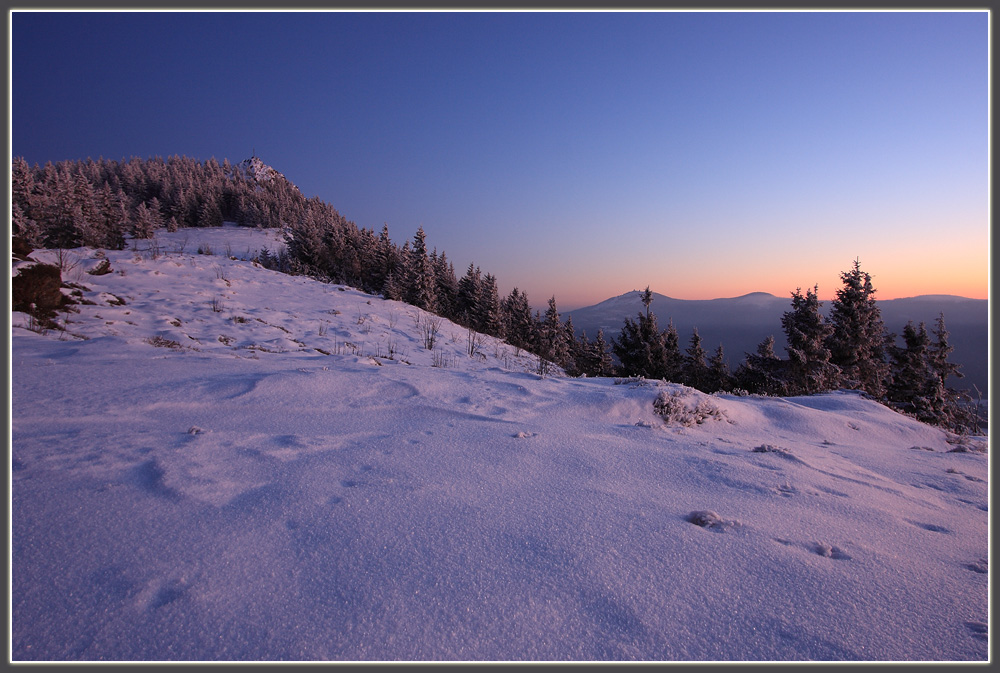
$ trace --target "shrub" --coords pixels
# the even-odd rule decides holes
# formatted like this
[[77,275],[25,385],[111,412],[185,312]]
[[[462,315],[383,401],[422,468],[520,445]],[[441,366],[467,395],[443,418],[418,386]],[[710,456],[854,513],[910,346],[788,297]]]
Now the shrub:
[[707,396],[703,396],[688,388],[661,391],[653,404],[655,413],[661,416],[668,425],[679,425],[687,427],[703,423],[706,419],[722,420],[726,418],[724,411],[713,404]]
[[144,339],[145,342],[156,347],[162,347],[178,349],[182,347],[179,342],[165,338],[158,335],[156,336]]

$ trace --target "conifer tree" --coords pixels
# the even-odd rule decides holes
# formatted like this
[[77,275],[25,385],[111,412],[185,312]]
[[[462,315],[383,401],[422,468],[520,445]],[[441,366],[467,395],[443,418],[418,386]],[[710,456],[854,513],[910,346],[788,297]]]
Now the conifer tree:
[[785,380],[785,373],[787,362],[780,359],[774,352],[775,337],[770,335],[759,344],[753,354],[747,353],[744,361],[738,369],[735,375],[735,385],[753,394],[780,396],[788,394],[788,386]]
[[684,358],[683,383],[688,386],[704,391],[708,382],[708,366],[706,362],[706,353],[702,345],[702,341],[697,328],[693,328],[692,337]]
[[439,314],[449,319],[455,319],[458,288],[458,284],[453,265],[448,262],[446,255],[443,250],[434,263],[434,271],[436,286],[437,309]]
[[470,262],[466,273],[458,282],[456,301],[456,315],[460,323],[469,327],[478,327],[481,314],[482,280],[480,269]]
[[614,375],[615,371],[614,365],[609,346],[605,339],[603,330],[598,330],[597,336],[591,347],[591,359],[593,363],[592,371],[592,375],[600,377],[609,377]]
[[503,323],[498,289],[496,279],[492,274],[488,273],[483,276],[480,288],[480,298],[479,331],[486,334],[497,337],[503,337]]
[[888,399],[895,408],[910,414],[922,421],[933,423],[938,420],[943,405],[944,391],[939,378],[930,363],[930,352],[931,343],[923,321],[916,328],[910,320],[902,331],[903,347],[894,345],[890,348],[892,364],[892,381],[888,387]]
[[383,285],[382,292],[384,298],[388,300],[402,300],[404,292],[403,286],[398,277],[396,270],[391,270],[388,275]]
[[888,335],[874,297],[875,293],[870,274],[861,271],[859,261],[855,260],[852,271],[840,273],[844,286],[836,292],[836,297],[831,304],[830,322],[832,330],[827,342],[831,354],[830,362],[840,368],[843,379],[840,385],[863,390],[877,399],[884,397],[889,371],[887,352]]
[[942,386],[946,386],[949,377],[963,378],[964,374],[960,372],[960,365],[948,361],[948,356],[954,349],[948,341],[949,333],[945,325],[944,315],[942,311],[936,320],[935,327],[932,331],[935,339],[929,346],[928,351],[929,365],[940,381]]
[[566,366],[569,355],[569,348],[564,327],[561,322],[554,295],[548,302],[548,306],[544,318],[540,323],[539,340],[537,354],[543,359],[556,364],[562,367]]
[[406,302],[430,312],[436,312],[436,282],[433,268],[426,250],[425,234],[421,225],[413,237],[413,244],[410,249],[407,265]]
[[679,382],[683,381],[684,358],[680,346],[679,335],[671,319],[670,319],[666,330],[664,331],[662,340],[663,346],[663,351],[662,378],[668,381]]
[[827,340],[832,332],[832,327],[823,320],[818,299],[818,286],[802,295],[800,287],[792,294],[792,310],[785,312],[782,318],[782,323],[786,336],[787,344],[786,349],[789,355],[788,372],[791,394],[811,394],[835,388],[839,381],[839,369],[830,363],[830,351],[826,345]]
[[35,220],[29,218],[24,212],[20,204],[15,201],[12,205],[12,235],[23,240],[25,244],[32,249],[40,248],[44,243],[44,235],[42,229]]
[[721,343],[708,362],[708,368],[704,392],[710,392],[727,391],[732,388],[732,376],[725,358],[724,350]]
[[535,322],[532,316],[528,297],[515,286],[509,295],[502,301],[501,312],[507,341],[517,349],[531,350],[535,341]]
[[154,235],[154,218],[147,204],[144,202],[135,207],[131,233],[134,238],[141,239],[151,239]]
[[658,329],[655,313],[650,312],[647,314],[639,313],[636,320],[626,318],[618,336],[611,341],[612,351],[620,361],[622,374],[626,376],[639,376],[650,379],[661,379],[666,377],[666,355],[664,347],[664,335]]

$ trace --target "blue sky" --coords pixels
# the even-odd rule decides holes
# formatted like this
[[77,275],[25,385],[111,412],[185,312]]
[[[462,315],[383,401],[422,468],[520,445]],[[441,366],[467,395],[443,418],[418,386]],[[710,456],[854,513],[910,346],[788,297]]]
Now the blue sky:
[[538,307],[554,294],[564,311],[646,286],[676,298],[702,299],[765,291],[781,296],[819,283],[821,297],[830,298],[856,257],[873,276],[881,298],[937,293],[986,298],[989,261],[989,33],[987,12],[369,12],[13,13],[12,18],[11,152],[33,164],[65,159],[185,156],[239,161],[255,153],[312,196],[318,196],[360,226],[380,229],[384,221],[399,244],[423,225],[430,245],[446,252],[460,276],[471,261],[497,276],[502,292],[518,285]]

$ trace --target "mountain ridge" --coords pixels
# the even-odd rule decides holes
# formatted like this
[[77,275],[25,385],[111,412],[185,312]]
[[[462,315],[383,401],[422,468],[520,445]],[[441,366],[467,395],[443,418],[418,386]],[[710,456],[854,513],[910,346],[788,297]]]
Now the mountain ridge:
[[[674,298],[654,292],[650,311],[656,315],[660,329],[665,329],[672,322],[680,335],[682,348],[687,348],[693,329],[697,328],[707,351],[713,351],[721,344],[731,369],[737,367],[743,360],[746,353],[753,353],[759,343],[769,336],[775,336],[775,353],[784,356],[785,338],[781,324],[781,316],[791,308],[790,298],[779,297],[766,292],[753,292],[736,297],[696,300]],[[900,334],[907,321],[924,322],[930,331],[939,314],[943,313],[953,351],[951,361],[960,365],[964,378],[950,380],[949,384],[956,389],[972,389],[973,384],[985,395],[988,388],[988,301],[952,295],[918,295],[918,296],[876,301],[889,333]],[[645,311],[639,290],[633,290],[589,306],[564,312],[564,317],[571,317],[576,330],[593,339],[600,329],[608,340],[618,335],[625,320]],[[821,301],[821,312],[829,317],[831,301]]]

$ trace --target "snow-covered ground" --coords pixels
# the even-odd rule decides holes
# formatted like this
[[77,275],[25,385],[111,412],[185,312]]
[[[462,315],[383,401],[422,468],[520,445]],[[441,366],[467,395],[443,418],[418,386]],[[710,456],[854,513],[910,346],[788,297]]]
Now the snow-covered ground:
[[[70,251],[68,276],[94,304],[69,314],[69,334],[30,332],[26,314],[13,313],[11,329],[11,656],[13,660],[577,661],[800,660],[985,661],[988,657],[988,457],[985,438],[958,439],[849,392],[786,399],[705,395],[681,386],[629,380],[538,377],[534,358],[487,338],[470,358],[468,331],[407,306],[346,288],[265,270],[243,260],[262,245],[277,248],[271,233],[228,228],[160,234],[156,250]],[[669,423],[653,409],[658,398],[692,411],[700,405],[702,424]],[[92,277],[101,255],[110,260],[112,273]],[[433,323],[438,325],[433,351],[424,344]]]

